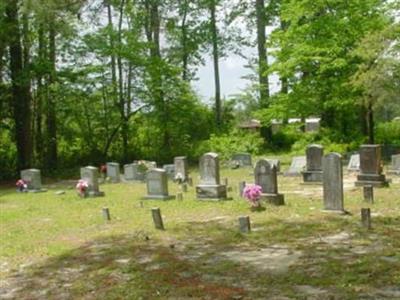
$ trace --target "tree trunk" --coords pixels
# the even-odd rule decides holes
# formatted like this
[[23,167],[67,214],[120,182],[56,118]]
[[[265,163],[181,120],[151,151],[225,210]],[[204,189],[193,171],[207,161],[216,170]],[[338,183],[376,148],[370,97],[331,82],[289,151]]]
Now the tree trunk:
[[222,112],[221,105],[220,86],[219,63],[218,39],[218,35],[216,21],[216,7],[215,0],[212,0],[210,4],[211,26],[213,54],[214,73],[215,89],[215,101],[216,123],[216,127],[220,130],[222,126]]
[[183,3],[184,4],[180,3],[181,6],[183,6],[183,12],[181,26],[181,37],[182,57],[182,80],[184,81],[188,81],[188,60],[187,39],[187,33],[186,22],[187,18],[188,6],[187,0],[184,0]]
[[[42,122],[43,100],[45,96],[45,87],[43,81],[43,75],[40,71],[37,77],[37,93],[35,99],[35,145],[36,159],[40,166],[43,164],[43,157],[44,159],[43,151],[43,147],[44,147],[43,143]],[[46,47],[44,33],[43,24],[40,24],[38,31],[38,44],[39,42],[38,48],[39,64],[43,65],[46,60]]]
[[31,101],[29,77],[23,65],[23,52],[21,44],[21,37],[19,25],[18,10],[18,1],[8,1],[6,8],[6,16],[7,28],[9,36],[10,73],[12,84],[12,92],[13,114],[15,125],[15,135],[17,150],[17,168],[18,170],[31,167],[32,151],[32,146],[31,115]]
[[371,99],[368,103],[367,109],[366,114],[367,112],[366,118],[367,116],[367,121],[368,139],[368,143],[370,144],[374,144],[374,120],[373,111],[372,102]]
[[268,107],[269,103],[269,87],[268,76],[266,72],[268,68],[268,61],[266,45],[266,16],[264,0],[256,0],[256,11],[257,33],[258,61],[259,88],[260,90],[260,107]]

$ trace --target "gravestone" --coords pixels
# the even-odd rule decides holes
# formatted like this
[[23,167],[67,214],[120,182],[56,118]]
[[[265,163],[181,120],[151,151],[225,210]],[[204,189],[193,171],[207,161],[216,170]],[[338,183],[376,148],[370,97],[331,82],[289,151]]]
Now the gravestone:
[[336,153],[329,153],[323,157],[322,161],[323,175],[323,194],[324,210],[337,212],[344,213],[343,192],[343,181],[342,158],[340,154]]
[[196,194],[198,199],[211,199],[218,200],[227,198],[227,190],[225,185],[220,184],[219,162],[219,158],[217,154],[211,152],[203,155],[200,159],[199,167],[200,177],[200,183],[196,187]]
[[166,172],[168,178],[172,180],[174,180],[175,172],[175,165],[173,164],[167,164],[163,165],[163,168]]
[[165,230],[162,217],[161,213],[160,208],[153,208],[151,209],[153,221],[156,229]]
[[261,199],[267,200],[269,202],[276,205],[284,205],[284,195],[278,193],[277,173],[276,166],[272,164],[266,159],[260,159],[256,164],[254,171],[255,179],[255,184],[256,184],[262,187],[262,192]]
[[102,211],[102,213],[104,220],[109,221],[111,220],[110,213],[108,208],[103,208]]
[[306,165],[306,157],[304,156],[297,156],[292,158],[291,164],[289,168],[284,174],[284,176],[299,176],[304,169]]
[[320,118],[307,118],[305,121],[305,132],[315,132],[319,130],[320,128]]
[[43,189],[42,188],[41,178],[41,174],[40,170],[36,169],[25,169],[27,170],[22,170],[20,173],[21,179],[25,181],[27,185],[27,190],[30,192],[42,192],[47,190]]
[[381,155],[381,145],[371,144],[360,146],[360,173],[357,177],[357,181],[355,183],[356,186],[360,186],[371,185],[374,187],[381,187],[388,186],[388,182],[384,174],[382,174]]
[[268,163],[275,165],[278,173],[279,173],[281,169],[280,160],[278,159],[268,159],[268,158],[266,159],[270,162]]
[[245,233],[249,233],[251,231],[250,218],[249,216],[240,216],[238,219],[239,224],[239,228],[240,232]]
[[367,186],[363,186],[363,191],[364,201],[365,201],[369,203],[373,203],[374,201],[374,195],[373,186],[369,185],[365,185]]
[[164,169],[156,168],[154,168],[146,172],[147,191],[147,195],[144,199],[160,199],[165,200],[170,199],[174,199],[175,197],[168,194],[168,180],[166,172]]
[[251,154],[247,153],[237,153],[232,156],[232,161],[239,162],[239,165],[244,167],[249,166],[251,167],[252,165],[252,161]]
[[175,157],[174,160],[175,171],[174,178],[176,179],[181,178],[179,179],[183,182],[187,182],[189,177],[188,168],[188,164],[187,159],[185,156],[181,156],[179,157]]
[[107,168],[107,176],[110,180],[111,182],[116,183],[120,182],[120,167],[119,163],[111,162],[109,162],[106,164]]
[[281,129],[283,125],[283,121],[281,120],[273,119],[271,122],[271,133],[274,134],[278,133]]
[[131,163],[133,175],[133,180],[142,181],[144,181],[146,177],[146,174],[147,168],[145,165],[135,162],[132,165]]
[[306,153],[306,170],[302,173],[303,177],[303,181],[306,183],[317,183],[322,182],[322,167],[323,147],[320,145],[314,144],[307,146]]
[[388,174],[391,174],[400,175],[400,154],[396,154],[391,156],[391,165],[388,171]]
[[371,212],[370,208],[361,208],[361,223],[363,227],[367,229],[371,229]]
[[360,155],[358,154],[353,154],[352,156],[351,154],[350,160],[347,167],[347,170],[351,172],[359,172],[360,170]]
[[86,181],[88,183],[88,187],[86,193],[87,196],[92,197],[104,196],[104,192],[99,191],[99,182],[98,184],[99,173],[98,168],[92,166],[88,166],[80,169],[80,171],[81,179]]
[[240,181],[238,185],[239,195],[239,197],[243,197],[243,193],[244,189],[246,186],[246,181]]
[[124,167],[124,176],[125,180],[129,181],[134,180],[135,180],[135,172],[134,165],[132,164],[125,164]]

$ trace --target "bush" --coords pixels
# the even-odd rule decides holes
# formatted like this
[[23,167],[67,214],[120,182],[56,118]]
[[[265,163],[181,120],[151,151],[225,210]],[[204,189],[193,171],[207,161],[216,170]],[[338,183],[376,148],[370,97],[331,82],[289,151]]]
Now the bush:
[[377,125],[376,132],[376,143],[383,144],[399,146],[400,148],[400,121],[392,121],[390,122],[380,123]]

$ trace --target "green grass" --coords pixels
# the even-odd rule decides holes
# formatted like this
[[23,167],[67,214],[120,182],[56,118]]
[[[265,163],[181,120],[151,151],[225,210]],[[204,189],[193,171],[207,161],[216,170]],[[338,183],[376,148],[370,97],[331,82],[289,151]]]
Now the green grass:
[[[51,184],[47,193],[20,194],[11,189],[0,189],[0,254],[1,278],[6,286],[20,286],[20,291],[14,291],[15,298],[36,298],[59,299],[64,295],[71,298],[136,299],[181,299],[190,298],[213,299],[261,299],[268,295],[304,299],[308,296],[298,291],[296,286],[307,285],[324,289],[323,299],[355,299],[364,294],[379,298],[377,292],[400,284],[400,182],[397,178],[390,188],[375,189],[375,204],[369,205],[373,213],[373,228],[370,232],[360,227],[360,208],[367,206],[362,201],[361,188],[345,189],[345,207],[352,215],[340,216],[322,213],[322,201],[319,191],[322,187],[300,185],[301,179],[279,177],[280,191],[286,191],[284,207],[267,206],[264,212],[251,212],[247,203],[236,195],[240,180],[253,181],[249,169],[222,169],[221,178],[227,177],[232,188],[230,201],[206,202],[195,200],[195,188],[190,188],[183,201],[140,200],[146,193],[145,184],[135,183],[105,184],[100,186],[107,196],[100,198],[80,199],[70,186]],[[260,270],[252,265],[230,260],[222,255],[225,251],[240,250],[246,257],[246,251],[265,248],[281,244],[290,249],[302,252],[301,258],[285,273],[277,273]],[[247,235],[238,233],[237,217],[241,215],[250,215],[253,232]],[[160,207],[166,231],[154,230],[150,211],[151,207]],[[320,238],[342,232],[351,234],[349,241],[332,244],[319,242]],[[112,221],[107,222],[102,219],[102,207],[109,207]],[[169,187],[171,195],[179,191],[178,186],[170,182]],[[54,195],[55,190],[66,190],[65,195]],[[196,184],[198,174],[193,171],[192,175]]]

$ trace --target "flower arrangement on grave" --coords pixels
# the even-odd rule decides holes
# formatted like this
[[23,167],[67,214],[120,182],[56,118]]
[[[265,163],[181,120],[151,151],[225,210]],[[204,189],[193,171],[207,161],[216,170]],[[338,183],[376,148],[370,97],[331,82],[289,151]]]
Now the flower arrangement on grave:
[[85,197],[87,189],[89,186],[87,181],[82,179],[80,180],[79,180],[76,186],[76,188],[78,192],[79,196],[84,197]]
[[252,208],[259,208],[261,207],[260,198],[261,200],[262,191],[262,187],[258,185],[254,184],[250,184],[246,185],[243,191],[243,197],[250,203]]
[[28,182],[22,179],[19,179],[16,183],[16,184],[18,191],[22,192],[27,191],[28,186]]
[[100,166],[100,173],[104,175],[107,173],[107,168],[106,164],[104,164]]
[[138,162],[138,171],[142,173],[145,173],[149,168],[149,166],[148,166],[146,161],[141,160],[139,161]]

